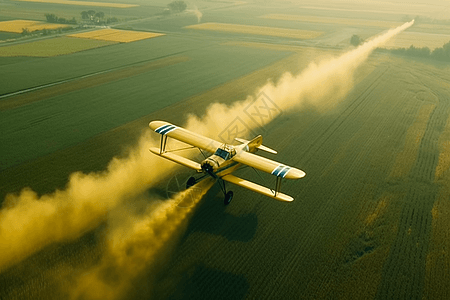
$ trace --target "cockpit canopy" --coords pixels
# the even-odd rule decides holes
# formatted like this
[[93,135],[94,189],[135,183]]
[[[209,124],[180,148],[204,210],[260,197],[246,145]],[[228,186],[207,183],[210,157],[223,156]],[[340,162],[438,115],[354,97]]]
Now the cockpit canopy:
[[235,149],[231,146],[226,144],[224,144],[219,148],[218,148],[214,154],[217,156],[221,157],[222,159],[227,160],[233,157],[236,153]]

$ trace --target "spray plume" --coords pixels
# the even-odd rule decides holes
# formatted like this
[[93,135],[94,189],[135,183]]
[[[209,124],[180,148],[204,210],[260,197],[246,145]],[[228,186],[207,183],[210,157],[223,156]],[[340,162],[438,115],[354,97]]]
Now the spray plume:
[[149,146],[154,145],[148,131],[140,140],[138,147],[131,151],[128,157],[123,159],[114,158],[110,163],[106,171],[99,173],[83,174],[78,172],[71,175],[66,189],[62,191],[57,190],[52,194],[40,196],[27,187],[19,195],[11,194],[7,195],[0,211],[0,262],[0,271],[48,245],[55,242],[73,240],[79,237],[85,232],[96,227],[105,220],[108,212],[123,200],[140,194],[150,187],[153,182],[170,173],[174,165],[158,158],[148,159],[151,155],[148,151]]
[[[336,100],[345,96],[353,87],[354,83],[353,79],[355,71],[369,56],[375,49],[381,46],[394,36],[405,30],[414,24],[414,20],[399,27],[390,30],[379,36],[375,37],[358,47],[336,58],[324,59],[318,64],[312,63],[303,71],[295,76],[290,73],[285,73],[276,84],[270,81],[258,90],[256,95],[263,93],[282,110],[288,111],[301,108],[304,104],[314,105],[319,109],[324,102],[330,103],[330,99]],[[251,129],[263,126],[270,122],[274,117],[267,116],[258,120],[257,125],[249,114],[242,113],[257,100],[253,96],[249,96],[244,101],[236,102],[231,106],[215,103],[208,108],[206,114],[201,119],[193,116],[188,120],[187,128],[198,128],[197,132],[214,138],[217,134],[223,130],[223,124],[227,124],[237,116]]]
[[[146,213],[141,218],[124,221],[122,214],[117,223],[113,216],[109,221],[109,232],[106,238],[106,247],[101,262],[79,277],[64,290],[69,290],[71,299],[123,299],[131,287],[133,279],[155,264],[164,260],[162,256],[171,250],[171,242],[183,232],[189,218],[198,202],[212,185],[213,181],[208,179],[185,191],[179,193],[169,200],[161,201],[154,201],[152,205],[148,206]],[[151,289],[151,283],[146,281],[147,289]],[[129,218],[129,214],[124,215]]]
[[[107,217],[108,212],[125,200],[137,196],[150,187],[154,181],[168,175],[173,169],[174,165],[156,157],[150,156],[147,149],[151,145],[156,143],[146,131],[135,150],[125,159],[114,159],[105,172],[85,175],[80,173],[72,174],[67,189],[39,197],[29,189],[23,190],[20,195],[8,195],[0,212],[0,271],[10,265],[51,243],[76,239],[88,230],[94,228]],[[353,87],[353,77],[355,69],[365,61],[372,51],[400,32],[412,26],[413,21],[389,31],[338,57],[317,64],[312,64],[301,73],[295,76],[289,73],[284,74],[276,84],[269,82],[257,92],[263,91],[282,109],[289,110],[299,107],[304,103],[319,104],[330,97],[342,97]],[[158,250],[177,232],[176,228],[186,220],[191,210],[178,210],[174,204],[175,200],[167,202],[157,202],[149,207],[148,212],[141,221],[114,229],[109,236],[108,249],[98,271],[108,265],[125,266],[130,259],[133,266],[139,261],[138,270],[142,270],[139,266],[148,266],[148,262],[154,260]],[[212,104],[203,118],[192,116],[188,120],[186,128],[214,138],[227,122],[241,114],[243,108],[253,101],[254,97],[250,96],[245,100],[234,104],[230,107],[220,104]],[[95,298],[113,298],[111,286],[107,284],[96,289],[97,295],[89,295]],[[139,273],[126,270],[121,273],[124,281],[130,280]],[[86,290],[89,280],[80,279],[77,286],[78,296],[80,290]],[[170,227],[163,237],[153,234],[166,226]],[[152,248],[159,239],[164,242]],[[124,249],[137,249],[132,251],[133,255]],[[137,243],[139,247],[131,247]],[[121,287],[119,295],[125,287]],[[208,190],[206,185],[203,190]]]

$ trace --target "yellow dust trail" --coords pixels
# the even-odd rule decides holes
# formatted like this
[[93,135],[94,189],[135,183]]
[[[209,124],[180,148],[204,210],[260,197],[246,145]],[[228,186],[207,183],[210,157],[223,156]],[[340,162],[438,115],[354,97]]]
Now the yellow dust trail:
[[94,228],[104,221],[108,212],[123,200],[140,194],[150,187],[153,182],[170,173],[174,165],[152,156],[147,149],[154,143],[147,132],[141,139],[138,146],[124,159],[113,159],[105,172],[87,174],[75,173],[71,175],[67,188],[62,191],[58,190],[51,194],[39,197],[36,193],[27,188],[17,195],[11,194],[7,195],[0,212],[0,271],[52,243],[76,239],[89,230]]
[[[120,299],[125,298],[127,292],[132,286],[133,279],[139,276],[156,262],[161,262],[176,238],[181,235],[186,227],[188,218],[192,214],[197,203],[213,184],[213,181],[208,179],[187,190],[176,195],[173,199],[154,203],[148,208],[144,218],[123,224],[121,221],[118,226],[110,223],[110,231],[107,235],[106,249],[100,264],[94,267],[77,279],[75,284],[71,283],[67,288],[71,291],[71,298],[76,299]],[[151,289],[148,282],[146,288]]]
[[[258,98],[262,93],[281,110],[288,111],[301,109],[304,104],[314,105],[319,109],[326,103],[330,103],[330,99],[337,100],[347,95],[354,85],[354,74],[357,68],[362,65],[373,51],[384,44],[391,38],[413,25],[415,21],[411,21],[397,28],[392,29],[377,37],[373,38],[360,46],[335,58],[325,59],[318,64],[312,63],[303,71],[295,76],[290,73],[285,73],[277,83],[269,82],[258,90],[255,96],[248,96],[245,100],[235,103],[231,106],[215,103],[209,107],[206,114],[200,118],[193,116],[188,120],[187,128],[195,128],[197,132],[217,139],[218,133],[223,131],[225,126],[233,127],[232,120],[239,119],[239,124],[245,124],[246,128],[252,129],[266,125],[276,117],[276,113],[271,115],[268,111],[262,111],[266,116],[257,118],[257,122],[252,115],[253,111],[256,117],[264,107]],[[232,141],[235,137],[231,137],[227,140]],[[240,130],[236,129],[235,133]]]

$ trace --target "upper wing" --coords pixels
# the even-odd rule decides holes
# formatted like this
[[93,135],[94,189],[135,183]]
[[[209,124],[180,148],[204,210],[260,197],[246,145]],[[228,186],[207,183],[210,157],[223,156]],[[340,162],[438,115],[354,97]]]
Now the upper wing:
[[165,135],[191,145],[205,150],[214,153],[222,144],[219,142],[196,133],[190,131],[167,122],[161,121],[153,121],[149,123],[149,127],[156,132],[160,134]]
[[306,173],[298,169],[281,164],[277,162],[245,151],[241,151],[232,158],[233,160],[238,162],[252,167],[279,177],[291,179],[298,179],[304,177]]

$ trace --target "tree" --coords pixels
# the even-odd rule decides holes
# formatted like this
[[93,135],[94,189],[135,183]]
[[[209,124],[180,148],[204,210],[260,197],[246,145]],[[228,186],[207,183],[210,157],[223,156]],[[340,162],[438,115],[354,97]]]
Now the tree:
[[106,24],[107,22],[107,24],[114,23],[115,23],[119,21],[116,17],[111,17],[113,18],[107,18]]
[[56,15],[52,14],[45,14],[45,15],[47,22],[52,23],[58,23],[58,19]]
[[89,17],[90,20],[94,20],[93,19],[95,15],[95,11],[94,10],[91,10],[87,11],[87,13]]
[[103,18],[105,14],[102,12],[97,12],[95,15],[95,17],[99,19],[103,19]]
[[22,33],[20,33],[24,36],[30,34],[30,31],[26,28],[22,28]]
[[85,20],[89,19],[89,15],[87,11],[82,11],[81,14],[83,20]]
[[187,9],[187,4],[183,1],[174,1],[170,3],[169,2],[168,6],[170,10],[176,13],[177,12],[182,12]]
[[353,46],[357,47],[356,46],[360,45],[363,41],[358,35],[353,35],[350,40],[350,42]]

